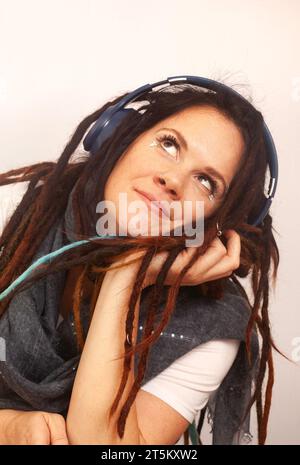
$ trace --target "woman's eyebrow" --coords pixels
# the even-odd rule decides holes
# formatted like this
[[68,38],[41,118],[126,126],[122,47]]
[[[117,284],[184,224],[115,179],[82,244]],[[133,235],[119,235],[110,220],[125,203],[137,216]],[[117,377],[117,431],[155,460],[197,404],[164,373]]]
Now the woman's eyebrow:
[[[219,179],[223,185],[224,190],[224,194],[229,188],[229,187],[224,178],[216,169],[210,166],[204,168],[205,171]],[[166,130],[174,132],[177,136],[185,150],[188,151],[188,145],[184,137],[178,130],[171,128],[160,128],[159,131],[162,130]]]

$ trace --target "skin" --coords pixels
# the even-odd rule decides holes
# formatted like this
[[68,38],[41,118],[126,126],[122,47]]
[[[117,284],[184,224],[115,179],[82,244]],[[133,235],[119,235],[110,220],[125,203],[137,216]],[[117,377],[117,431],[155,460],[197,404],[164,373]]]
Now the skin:
[[[195,106],[186,109],[161,121],[138,137],[122,155],[111,172],[106,184],[104,192],[104,200],[113,202],[116,208],[116,217],[117,229],[120,225],[119,218],[119,193],[126,193],[128,203],[139,200],[146,206],[145,202],[134,189],[138,189],[154,194],[157,198],[168,202],[177,201],[183,206],[187,200],[192,202],[192,218],[196,220],[196,201],[204,201],[204,218],[208,217],[220,206],[222,191],[222,186],[219,182],[220,189],[218,197],[211,202],[208,197],[212,184],[206,179],[196,177],[200,174],[206,174],[203,170],[205,166],[212,166],[223,176],[228,186],[240,166],[244,144],[242,136],[236,125],[214,108],[207,106]],[[163,141],[153,148],[150,144],[163,134],[174,134],[170,131],[162,130],[162,128],[172,128],[178,130],[186,139],[188,146],[188,151],[182,146],[177,150],[171,141]],[[185,218],[175,223],[178,217],[171,214],[171,227],[185,222]],[[147,225],[146,232],[150,234],[150,207],[148,204]],[[127,227],[131,218],[138,213],[128,213]]]
[[59,414],[40,411],[20,411],[9,409],[2,409],[0,413],[0,445],[69,445],[66,430],[65,420],[63,416]]

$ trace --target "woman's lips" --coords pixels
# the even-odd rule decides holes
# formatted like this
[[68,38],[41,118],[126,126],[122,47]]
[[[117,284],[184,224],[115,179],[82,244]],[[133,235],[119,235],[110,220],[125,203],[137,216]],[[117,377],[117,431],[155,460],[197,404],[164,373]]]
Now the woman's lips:
[[[150,207],[152,206],[154,207],[154,211],[160,216],[163,215],[164,217],[169,219],[169,217],[164,210],[162,206],[161,207],[158,205],[153,202],[155,201],[152,201],[145,195],[141,192],[135,189],[135,190]],[[158,202],[157,200],[156,202]]]

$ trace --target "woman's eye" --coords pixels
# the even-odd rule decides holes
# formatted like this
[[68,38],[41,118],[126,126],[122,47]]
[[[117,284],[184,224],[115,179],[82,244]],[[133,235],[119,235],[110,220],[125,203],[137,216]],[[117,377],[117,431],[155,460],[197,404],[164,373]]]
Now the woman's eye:
[[[173,156],[175,156],[176,158],[178,147],[179,149],[179,145],[176,138],[174,136],[170,135],[164,135],[157,138],[157,139],[160,143],[163,149]],[[172,151],[171,149],[173,149],[173,153]]]
[[[163,149],[173,156],[177,157],[177,152],[180,147],[180,146],[177,140],[173,135],[170,134],[166,135],[167,134],[157,137],[157,139]],[[205,181],[205,185],[202,181],[199,181],[204,188],[206,189],[212,194],[216,193],[218,189],[217,188],[217,182],[209,176],[207,175],[198,175],[197,178],[201,178]]]
[[212,194],[216,191],[216,182],[208,176],[206,175],[200,175],[196,177],[198,178],[202,178],[202,179],[206,180],[206,185],[202,183],[201,184],[210,191],[211,195]]

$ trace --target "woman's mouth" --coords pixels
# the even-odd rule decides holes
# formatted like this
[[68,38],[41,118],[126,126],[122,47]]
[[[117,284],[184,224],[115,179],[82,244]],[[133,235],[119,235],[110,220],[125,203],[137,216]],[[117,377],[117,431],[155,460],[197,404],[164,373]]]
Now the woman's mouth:
[[159,205],[159,201],[150,200],[148,196],[141,191],[136,190],[138,189],[133,189],[137,192],[144,202],[146,202],[155,213],[161,217],[165,219],[169,219],[169,217],[166,213],[162,206]]

